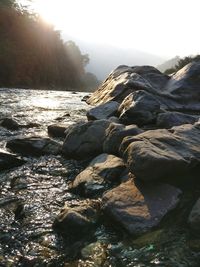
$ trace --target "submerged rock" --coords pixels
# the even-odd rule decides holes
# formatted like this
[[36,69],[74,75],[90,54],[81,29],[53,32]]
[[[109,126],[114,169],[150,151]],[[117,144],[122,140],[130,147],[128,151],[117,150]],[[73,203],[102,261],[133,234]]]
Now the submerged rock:
[[103,151],[106,153],[117,155],[119,154],[119,148],[124,137],[125,138],[127,136],[134,136],[143,132],[142,130],[135,125],[131,125],[125,126],[123,124],[111,123],[107,130],[106,131],[106,137],[103,146]]
[[171,210],[175,208],[179,201],[180,190],[172,186],[165,184],[144,183],[140,183],[136,184],[132,179],[111,190],[104,194],[103,199],[103,208],[104,215],[108,218],[112,219],[115,223],[119,225],[131,235],[140,235],[150,230],[154,227],[158,226],[163,217]]
[[191,213],[190,213],[188,221],[190,226],[192,230],[199,234],[200,234],[200,197],[196,202],[192,209]]
[[56,218],[53,224],[53,227],[64,235],[64,236],[72,238],[74,240],[80,240],[84,237],[87,237],[89,233],[91,233],[94,229],[94,228],[97,224],[99,218],[100,202],[97,200],[85,200],[78,203],[78,204],[71,207],[67,204],[64,206],[60,213]]
[[19,138],[11,140],[7,142],[6,147],[17,153],[27,156],[39,156],[47,154],[48,155],[56,155],[60,153],[61,149],[61,145],[57,142],[49,138],[34,136],[36,137],[31,137]]
[[29,122],[28,124],[20,124],[15,120],[12,118],[3,118],[5,119],[1,119],[1,121],[0,125],[5,128],[11,130],[19,130],[21,128],[32,128],[42,126],[38,123]]
[[3,170],[19,166],[23,165],[26,162],[15,155],[4,151],[0,149],[0,171]]
[[72,191],[84,196],[91,197],[97,196],[101,195],[104,191],[110,187],[112,182],[117,183],[115,182],[119,182],[121,174],[125,171],[125,165],[122,159],[119,158],[115,156],[106,154],[101,154],[91,161],[88,167],[77,176],[74,181],[70,187]]
[[1,126],[6,128],[10,130],[17,130],[21,127],[19,123],[15,120],[12,118],[4,118],[3,120],[2,118],[0,125],[1,123]]
[[98,267],[99,267],[103,266],[107,258],[107,246],[109,245],[102,242],[98,241],[94,243],[89,244],[81,250],[81,254],[83,258],[88,260],[92,261],[93,266]]
[[181,179],[185,176],[191,177],[192,174],[198,176],[200,169],[200,148],[199,144],[200,136],[200,129],[199,124],[192,125],[186,124],[187,125],[178,126],[173,128],[169,131],[164,129],[152,130],[147,131],[135,137],[124,139],[121,146],[121,151],[128,166],[130,171],[138,178],[145,180],[153,180],[165,178],[169,181],[173,179]]
[[103,152],[103,141],[104,143],[106,129],[107,129],[111,122],[107,120],[98,120],[96,121],[92,121],[85,123],[79,123],[71,126],[67,128],[66,132],[66,136],[62,149],[63,154],[67,157],[69,158],[78,159],[84,159],[88,158],[93,157]]
[[88,120],[95,120],[108,119],[108,118],[116,115],[119,107],[119,103],[115,101],[110,101],[106,103],[105,103],[91,109],[87,112],[87,116]]

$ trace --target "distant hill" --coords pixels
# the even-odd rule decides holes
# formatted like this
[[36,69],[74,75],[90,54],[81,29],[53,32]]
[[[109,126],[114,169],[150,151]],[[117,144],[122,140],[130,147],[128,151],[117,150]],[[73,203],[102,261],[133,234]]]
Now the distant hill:
[[127,65],[131,66],[138,65],[151,65],[156,66],[162,63],[165,59],[158,56],[137,50],[131,49],[132,48],[125,49],[116,47],[109,45],[94,44],[81,42],[76,40],[76,42],[80,48],[82,53],[86,53],[89,54],[90,61],[86,68],[86,70],[95,74],[99,80],[104,80],[111,71],[120,65]]
[[181,57],[177,56],[173,58],[169,60],[168,60],[161,64],[156,67],[162,72],[164,72],[168,69],[174,68],[175,66],[176,65],[177,65],[180,59],[180,58]]
[[83,49],[80,43],[80,47],[86,52],[86,48],[88,50],[87,53],[88,53],[90,58],[90,62],[87,67],[88,71],[93,72],[100,80],[104,80],[109,73],[118,66],[121,65],[127,65],[131,66],[138,65],[154,65],[154,66],[162,62],[163,62],[163,58],[143,52],[132,49],[125,49],[104,45],[88,46],[84,48],[83,46]]

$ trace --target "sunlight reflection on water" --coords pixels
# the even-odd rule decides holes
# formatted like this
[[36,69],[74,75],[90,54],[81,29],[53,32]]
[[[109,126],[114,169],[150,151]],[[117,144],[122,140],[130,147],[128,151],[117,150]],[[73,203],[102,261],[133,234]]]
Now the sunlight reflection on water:
[[86,120],[86,113],[89,107],[86,103],[80,100],[88,93],[77,92],[63,91],[45,91],[35,90],[13,89],[0,88],[0,118],[11,117],[15,120],[20,124],[25,125],[32,122],[37,123],[40,125],[39,127],[29,128],[28,129],[24,128],[17,131],[12,132],[0,126],[0,147],[4,149],[6,141],[15,137],[26,136],[38,135],[43,136],[47,135],[47,126],[54,123],[63,123],[68,125],[80,120]]
[[57,99],[51,99],[46,97],[42,97],[38,98],[39,97],[34,97],[30,100],[32,105],[32,106],[37,107],[43,108],[52,109],[59,107],[59,101],[58,103]]

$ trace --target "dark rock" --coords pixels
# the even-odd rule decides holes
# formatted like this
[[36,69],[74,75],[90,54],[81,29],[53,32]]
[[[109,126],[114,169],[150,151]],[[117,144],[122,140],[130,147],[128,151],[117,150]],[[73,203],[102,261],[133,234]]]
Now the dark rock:
[[113,117],[109,117],[108,119],[110,122],[117,123],[119,124],[120,122],[118,117],[112,116]]
[[115,101],[110,101],[106,103],[105,103],[91,109],[87,112],[87,116],[88,120],[95,120],[108,119],[108,118],[116,115],[119,107],[119,103]]
[[123,183],[119,186],[108,192],[104,194],[103,199],[103,211],[106,217],[109,218],[122,227],[131,235],[139,235],[144,233],[150,230],[154,227],[158,226],[163,217],[171,210],[175,208],[179,201],[180,190],[170,185],[164,184],[144,183],[136,184],[132,179],[130,181]]
[[112,155],[105,154],[101,154],[91,161],[88,167],[77,176],[71,186],[71,190],[83,196],[92,197],[100,196],[103,192],[111,186],[111,182],[115,182],[113,183],[119,182],[120,177],[126,167],[122,159],[119,158]]
[[200,234],[200,200],[199,198],[193,207],[191,213],[190,213],[188,221],[190,226],[193,231],[199,234]]
[[19,123],[13,119],[11,118],[5,118],[1,120],[1,126],[10,130],[17,130],[21,127]]
[[185,175],[191,177],[192,174],[198,176],[200,169],[200,148],[199,144],[200,136],[200,125],[198,124],[193,125],[188,124],[180,126],[174,127],[169,131],[164,129],[147,131],[128,140],[125,138],[123,141],[120,149],[122,154],[124,155],[124,159],[128,166],[130,171],[137,177],[143,180],[152,180],[166,178],[169,180],[176,178],[181,180]]
[[35,123],[31,122],[25,125],[20,125],[20,127],[25,128],[31,128],[38,127],[42,126],[38,123]]
[[34,136],[36,137],[32,137],[20,138],[14,139],[7,142],[6,147],[17,153],[27,156],[39,156],[47,154],[51,155],[56,155],[60,153],[61,149],[61,147],[59,143],[49,138],[39,137]]
[[107,129],[111,122],[107,120],[99,120],[97,121],[92,121],[85,123],[79,123],[71,126],[67,128],[66,132],[66,136],[62,149],[63,154],[67,157],[69,158],[78,159],[84,159],[96,156],[104,151],[103,150],[103,141],[104,143],[106,129]]
[[107,130],[106,131],[106,137],[103,146],[103,151],[106,153],[117,155],[119,154],[119,148],[124,137],[129,136],[133,136],[141,133],[144,132],[135,125],[123,126],[125,125],[121,124],[111,123]]
[[168,82],[165,87],[165,90],[171,94],[179,101],[182,103],[185,103],[185,101],[190,102],[190,101],[198,103],[200,103],[200,62],[192,62],[187,65],[180,70],[172,76]]
[[51,124],[53,125],[49,125],[48,128],[48,135],[52,136],[53,137],[64,137],[66,136],[65,132],[68,126],[65,124]]
[[12,130],[19,130],[21,128],[30,128],[42,126],[38,123],[34,123],[30,122],[30,123],[23,125],[25,124],[19,124],[18,122],[11,118],[5,118],[1,120],[1,126],[7,129]]
[[68,117],[70,117],[70,114],[68,112],[64,114],[65,115],[60,116],[55,119],[57,121],[61,121],[67,118]]
[[4,151],[2,150],[0,150],[0,171],[3,170],[19,166],[23,165],[25,162],[25,161],[19,158],[15,155]]
[[91,95],[86,95],[80,100],[84,102],[85,102],[89,99]]
[[96,226],[99,218],[100,202],[97,200],[85,200],[72,207],[70,207],[67,203],[64,207],[53,223],[53,227],[60,232],[65,236],[70,237],[74,240],[80,240],[84,237],[86,236],[93,231],[95,226]]
[[122,103],[119,108],[120,117],[119,118],[121,122],[127,125],[128,124],[135,124],[139,126],[143,126],[144,125],[153,123],[155,120],[157,115],[160,111],[160,104],[153,95],[149,94],[148,92],[142,91],[135,91],[137,92],[132,93],[126,97]]
[[198,121],[199,116],[191,115],[178,112],[167,112],[163,113],[160,113],[157,117],[157,123],[156,121],[157,127],[164,128],[170,128],[174,126],[178,126],[184,124],[192,124]]

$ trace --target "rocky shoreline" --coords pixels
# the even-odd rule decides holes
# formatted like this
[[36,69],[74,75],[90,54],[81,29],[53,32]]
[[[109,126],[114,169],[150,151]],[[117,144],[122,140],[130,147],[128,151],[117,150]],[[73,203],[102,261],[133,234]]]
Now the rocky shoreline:
[[[153,67],[147,66],[135,67],[119,66],[86,101],[93,106],[86,114],[88,120],[69,125],[58,123],[48,126],[48,132],[51,137],[61,138],[62,142],[46,137],[34,136],[30,137],[14,138],[7,142],[6,146],[13,154],[3,150],[0,154],[0,170],[25,164],[26,157],[54,156],[81,163],[83,167],[69,181],[67,191],[78,199],[74,203],[66,201],[64,206],[57,211],[51,226],[53,230],[64,239],[71,253],[76,250],[76,256],[68,259],[86,259],[81,263],[80,261],[57,266],[110,266],[126,266],[134,266],[134,256],[138,258],[137,247],[141,248],[140,252],[149,255],[152,246],[160,246],[157,264],[151,261],[136,266],[167,266],[171,259],[161,255],[169,245],[165,244],[171,241],[171,249],[174,241],[172,237],[177,230],[177,237],[184,240],[183,251],[191,252],[191,256],[183,255],[191,262],[182,264],[177,251],[177,263],[172,266],[198,266],[200,259],[200,230],[199,226],[200,218],[200,185],[199,181],[200,163],[200,63],[196,62],[188,65],[170,77],[163,74]],[[97,230],[102,227],[111,227],[122,241],[125,235],[131,244],[127,247],[118,242],[118,246],[114,249],[104,242],[100,241],[97,236]],[[4,119],[0,124],[4,127],[34,127],[34,125],[20,125]],[[97,260],[96,265],[86,265],[88,259],[94,258],[95,250],[101,255]],[[16,214],[21,215],[25,212],[22,204]],[[129,252],[131,258],[127,255],[123,263],[121,254]],[[195,254],[195,265],[190,258]]]

